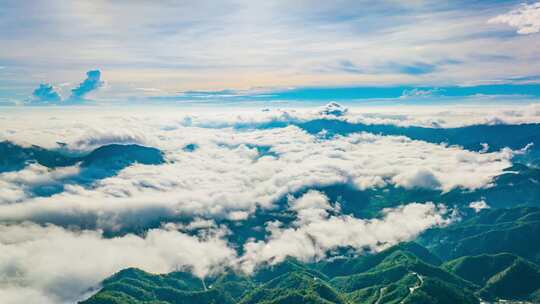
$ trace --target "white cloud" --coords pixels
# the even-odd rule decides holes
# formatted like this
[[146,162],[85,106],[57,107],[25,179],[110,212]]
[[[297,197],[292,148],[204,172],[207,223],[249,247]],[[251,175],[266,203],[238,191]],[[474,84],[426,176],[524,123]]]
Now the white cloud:
[[326,105],[322,107],[321,107],[320,111],[319,111],[321,115],[333,116],[338,117],[347,114],[348,110],[347,108],[335,102],[331,102]]
[[425,169],[419,169],[417,170],[404,172],[393,177],[395,184],[403,187],[407,189],[419,188],[428,189],[440,189],[441,184],[437,177],[429,170]]
[[21,170],[13,172],[0,173],[0,183],[3,187],[2,191],[0,191],[0,204],[19,202],[28,198],[29,193],[38,187],[49,188],[47,189],[57,188],[62,189],[66,179],[76,176],[80,173],[80,168],[77,166],[59,167],[55,169],[50,169],[44,166],[35,163],[31,163]]
[[309,209],[321,209],[325,210],[332,209],[328,201],[328,198],[319,192],[320,191],[310,190],[299,198],[295,199],[291,198],[289,203],[293,210],[299,211]]
[[[239,219],[245,218],[258,207],[271,208],[276,200],[290,193],[306,187],[339,183],[348,183],[361,189],[394,185],[410,188],[418,187],[448,191],[457,187],[473,189],[489,186],[493,178],[509,165],[514,152],[507,149],[491,153],[478,153],[464,150],[458,147],[433,144],[401,137],[366,134],[354,134],[323,140],[292,126],[265,130],[242,129],[238,130],[229,127],[236,122],[261,122],[277,114],[250,110],[235,115],[197,112],[190,112],[191,123],[185,127],[185,112],[125,113],[121,116],[116,112],[103,113],[89,107],[74,123],[68,116],[51,118],[47,111],[36,111],[27,116],[17,116],[18,120],[0,120],[0,126],[6,125],[6,130],[15,129],[7,139],[53,147],[60,141],[67,143],[68,149],[87,151],[100,145],[111,143],[137,143],[157,147],[163,151],[168,162],[157,166],[137,164],[124,169],[115,176],[96,181],[92,186],[64,185],[65,191],[49,197],[34,197],[30,190],[37,184],[50,185],[61,183],[66,176],[77,174],[78,166],[52,170],[34,164],[19,172],[0,174],[0,181],[4,186],[0,192],[0,221],[20,222],[28,220],[65,226],[84,224],[84,228],[99,228],[111,231],[143,227],[158,220],[170,220],[182,215]],[[301,117],[320,114],[293,109],[286,112]],[[195,142],[199,147],[193,152],[185,152],[183,146]],[[271,154],[261,155],[255,146],[269,146]]]
[[249,213],[245,211],[233,211],[228,214],[227,218],[234,221],[239,221],[247,219],[249,215]]
[[291,228],[283,229],[277,223],[267,222],[267,228],[270,234],[266,241],[250,241],[245,244],[246,253],[240,257],[226,243],[223,238],[227,232],[215,226],[211,221],[196,220],[191,228],[208,228],[208,232],[197,236],[190,236],[176,230],[187,228],[172,224],[164,225],[162,229],[150,229],[143,237],[130,234],[119,237],[105,238],[100,231],[73,231],[53,225],[40,226],[32,223],[23,223],[15,225],[0,225],[0,295],[5,303],[19,303],[24,300],[48,304],[57,303],[71,303],[89,293],[105,278],[122,269],[129,267],[136,267],[152,273],[164,273],[180,269],[191,269],[193,273],[201,277],[229,266],[249,272],[262,263],[277,263],[289,255],[304,260],[324,258],[327,252],[340,246],[350,246],[361,252],[367,248],[377,251],[402,241],[408,240],[429,227],[448,224],[450,220],[444,207],[431,204],[411,204],[385,210],[381,219],[364,220],[346,216],[329,216],[325,210],[329,209],[327,198],[320,193],[312,191],[291,204],[301,209],[297,220]]
[[441,93],[442,90],[436,88],[432,89],[431,89],[412,88],[414,89],[408,89],[403,91],[402,94],[401,98],[410,98],[417,97],[415,98],[431,97],[435,96]]
[[201,239],[172,230],[153,229],[148,231],[144,237],[132,235],[107,239],[98,231],[86,231],[74,232],[55,226],[40,226],[29,223],[18,225],[0,225],[0,295],[3,303],[72,303],[90,288],[95,287],[105,278],[122,269],[129,267],[136,267],[155,273],[163,273],[190,266],[194,274],[202,277],[210,271],[220,269],[235,259],[235,253],[221,238],[220,234]]
[[0,296],[5,304],[35,303],[50,304],[55,304],[60,303],[56,299],[52,299],[49,295],[35,288],[31,287],[24,287],[18,286],[8,285],[6,286],[0,286]]
[[[252,213],[256,207],[270,208],[277,199],[305,187],[341,183],[349,183],[361,189],[391,185],[447,190],[459,187],[473,189],[486,186],[509,165],[512,152],[506,150],[499,152],[481,154],[443,145],[436,145],[400,137],[357,134],[322,141],[294,127],[237,133],[233,130],[221,130],[190,128],[164,132],[163,148],[170,162],[156,166],[137,164],[124,169],[116,176],[97,181],[88,189],[73,185],[65,187],[65,191],[50,197],[28,198],[21,203],[0,205],[0,220],[50,222],[60,225],[75,225],[80,222],[103,229],[112,230],[143,226],[158,219],[168,219],[183,215],[240,218],[246,215],[240,212]],[[172,140],[183,133],[198,137],[200,147],[190,154],[182,150],[186,139]],[[248,143],[252,145],[269,146],[278,156],[259,156],[257,149],[248,147]]]
[[0,204],[16,202],[24,199],[27,198],[24,187],[2,180],[0,180],[0,189],[2,189],[0,192]]
[[80,137],[74,139],[74,141],[69,143],[69,149],[77,151],[89,151],[104,145],[113,144],[131,144],[152,145],[152,141],[147,138],[143,133],[134,129],[127,130],[119,129],[112,129],[96,127],[92,127]]
[[506,24],[512,27],[517,28],[517,33],[522,34],[529,34],[538,33],[540,30],[540,2],[529,4],[521,4],[518,8],[514,9],[509,12],[495,17],[489,20],[488,22],[494,24]]
[[[154,107],[104,107],[78,107],[62,108],[61,113],[53,109],[39,108],[30,109],[26,108],[11,109],[2,114],[0,122],[0,140],[9,140],[28,146],[33,144],[48,148],[58,148],[57,142],[67,143],[70,149],[86,151],[99,145],[110,143],[135,143],[162,148],[167,144],[166,137],[171,137],[171,146],[176,147],[180,139],[185,144],[198,142],[198,136],[170,135],[175,132],[198,131],[202,128],[237,128],[243,130],[274,122],[295,123],[321,118],[320,109],[288,105],[284,108],[275,108],[262,111],[257,107],[231,105],[227,110],[211,107],[207,108],[172,106]],[[334,118],[353,123],[376,124],[388,124],[402,126],[415,126],[432,127],[435,123],[438,127],[447,128],[486,124],[495,121],[506,124],[540,123],[540,105],[534,100],[529,104],[498,105],[494,107],[488,104],[480,105],[472,103],[467,105],[443,105],[435,107],[410,105],[402,106],[348,106],[347,115]]]
[[431,203],[421,204],[413,203],[383,211],[383,217],[379,219],[364,220],[345,215],[339,216],[329,216],[324,207],[320,208],[319,204],[327,199],[322,194],[315,192],[309,192],[306,198],[300,198],[299,200],[319,201],[313,207],[299,210],[299,219],[289,228],[282,228],[277,221],[267,226],[270,235],[265,241],[251,241],[244,245],[245,253],[240,259],[242,269],[250,271],[261,263],[279,263],[289,256],[305,261],[317,260],[325,257],[328,252],[339,247],[351,247],[361,252],[363,250],[379,251],[400,242],[409,240],[429,227],[449,224],[452,219],[447,216],[447,209],[443,206],[437,206]]
[[469,207],[475,211],[477,213],[484,209],[488,209],[491,207],[483,200],[479,201],[471,202],[469,205]]

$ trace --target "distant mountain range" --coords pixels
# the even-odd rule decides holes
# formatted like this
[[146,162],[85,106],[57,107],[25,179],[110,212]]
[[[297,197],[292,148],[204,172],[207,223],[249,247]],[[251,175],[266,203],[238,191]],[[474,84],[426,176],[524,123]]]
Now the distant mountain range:
[[329,137],[336,135],[346,135],[359,132],[366,132],[375,134],[397,136],[405,136],[414,140],[420,140],[436,144],[445,143],[449,145],[458,145],[468,150],[492,152],[507,147],[515,150],[524,148],[531,143],[530,150],[525,160],[530,161],[537,161],[540,156],[540,124],[536,123],[524,124],[507,124],[499,123],[475,125],[451,128],[442,128],[435,124],[433,127],[407,126],[400,126],[392,124],[375,124],[355,123],[330,117],[305,121],[294,121],[286,122],[274,121],[257,126],[262,129],[283,127],[289,125],[294,125],[311,134],[317,134]]

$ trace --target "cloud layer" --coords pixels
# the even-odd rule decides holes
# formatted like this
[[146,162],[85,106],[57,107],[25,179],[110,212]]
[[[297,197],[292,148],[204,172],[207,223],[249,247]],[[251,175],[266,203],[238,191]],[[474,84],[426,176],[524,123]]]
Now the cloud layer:
[[[2,113],[0,121],[0,140],[8,140],[23,146],[39,145],[69,155],[80,156],[108,143],[135,144],[159,148],[166,160],[155,165],[136,163],[90,183],[79,183],[77,178],[85,168],[81,163],[55,168],[29,162],[22,170],[0,173],[0,297],[9,303],[19,303],[24,300],[42,303],[70,303],[98,286],[102,279],[125,267],[137,267],[156,273],[188,268],[201,277],[225,267],[249,272],[261,265],[276,263],[289,256],[308,261],[322,259],[343,247],[359,252],[380,250],[402,241],[409,240],[429,227],[445,225],[454,219],[453,210],[434,203],[394,202],[394,208],[381,210],[378,216],[367,219],[341,213],[340,201],[332,201],[321,192],[310,190],[296,198],[292,195],[318,186],[345,184],[357,190],[390,187],[447,191],[458,188],[467,190],[490,187],[494,177],[500,175],[518,151],[469,151],[459,147],[413,140],[406,137],[364,133],[328,137],[323,134],[310,134],[296,126],[282,123],[329,117],[350,121],[384,121],[402,124],[424,123],[434,117],[460,124],[483,120],[491,114],[472,108],[462,108],[447,112],[412,109],[404,114],[372,112],[333,104],[321,109],[242,109],[238,111],[165,108],[123,109],[83,107],[54,111],[49,108],[37,108],[24,112]],[[253,228],[261,232],[261,237],[234,243],[234,228],[258,215],[281,210],[293,215],[292,222],[264,219]],[[508,119],[524,120],[537,119],[536,107],[524,106],[512,110],[500,109],[493,113]],[[486,207],[473,202],[471,209]]]
[[292,203],[294,209],[298,211],[298,218],[291,228],[282,228],[280,222],[270,222],[266,228],[270,234],[267,240],[249,242],[245,244],[245,254],[241,257],[243,270],[251,271],[257,264],[264,263],[274,264],[281,262],[288,256],[295,257],[303,261],[320,260],[327,256],[328,252],[340,248],[354,248],[360,251],[367,250],[376,252],[403,241],[409,240],[421,232],[430,227],[448,224],[451,220],[444,215],[448,212],[444,206],[438,207],[431,203],[425,204],[419,204],[413,203],[393,209],[384,210],[382,219],[365,220],[347,216],[331,216],[327,213],[331,208],[325,196],[320,193],[311,191]]
[[[164,141],[157,141],[159,147],[163,149],[168,162],[161,165],[133,165],[108,178],[96,181],[90,189],[79,185],[66,185],[63,192],[47,197],[35,197],[25,190],[38,182],[53,186],[67,172],[78,172],[78,167],[59,169],[39,173],[43,168],[29,166],[25,174],[5,173],[0,178],[12,191],[3,195],[4,199],[15,198],[21,203],[0,205],[0,220],[21,222],[28,220],[42,223],[49,222],[64,226],[83,224],[89,227],[110,230],[141,228],[157,220],[174,218],[181,215],[196,216],[227,217],[234,212],[241,211],[252,213],[258,208],[269,209],[281,197],[304,188],[342,183],[347,183],[361,190],[375,187],[396,186],[447,191],[456,188],[474,189],[485,187],[510,164],[512,152],[507,150],[491,153],[476,153],[452,147],[411,140],[404,137],[384,136],[362,133],[322,140],[295,127],[239,132],[229,129],[180,128],[168,131],[157,131]],[[181,134],[196,136],[199,148],[192,153],[182,148],[190,141]],[[262,156],[256,146],[269,146],[272,154]]]
[[13,304],[20,303],[72,303],[92,288],[97,287],[101,280],[124,268],[137,267],[155,273],[163,273],[181,269],[191,269],[194,274],[203,277],[208,271],[222,267],[234,259],[235,254],[218,235],[211,236],[201,239],[175,231],[159,229],[149,230],[143,237],[132,235],[107,239],[98,231],[73,231],[55,226],[40,226],[29,223],[18,225],[0,225],[0,293],[3,303]]

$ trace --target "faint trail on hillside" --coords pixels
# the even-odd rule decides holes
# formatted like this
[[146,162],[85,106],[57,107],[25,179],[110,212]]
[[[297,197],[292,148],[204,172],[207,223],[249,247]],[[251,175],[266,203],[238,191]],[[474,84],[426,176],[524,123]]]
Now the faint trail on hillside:
[[409,287],[409,294],[404,297],[400,302],[400,303],[404,303],[405,299],[412,295],[418,288],[422,287],[424,281],[422,277],[422,276],[415,272],[413,272],[411,273],[417,276],[418,281],[417,285],[413,286],[414,287]]
[[387,287],[384,287],[380,288],[379,292],[379,296],[376,302],[375,303],[375,304],[379,304],[384,294],[384,291],[385,293]]

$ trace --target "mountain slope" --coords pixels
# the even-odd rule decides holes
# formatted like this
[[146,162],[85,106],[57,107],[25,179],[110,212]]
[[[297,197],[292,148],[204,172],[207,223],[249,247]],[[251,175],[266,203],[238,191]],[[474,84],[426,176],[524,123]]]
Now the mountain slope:
[[540,267],[517,256],[506,253],[491,255],[467,256],[450,261],[444,264],[443,268],[459,276],[476,284],[481,287],[477,292],[478,295],[485,299],[493,300],[500,299],[526,300],[535,302],[539,300],[540,288]]
[[73,158],[62,154],[56,151],[48,150],[35,145],[28,147],[24,147],[8,141],[2,141],[0,144],[0,173],[4,172],[17,171],[22,169],[29,163],[33,162],[49,168],[74,165],[78,160],[77,158]]
[[479,303],[472,291],[476,286],[435,265],[423,261],[411,251],[416,251],[429,260],[433,259],[420,245],[404,244],[370,256],[364,262],[351,257],[351,262],[343,261],[346,265],[358,265],[354,271],[348,271],[346,275],[336,276],[337,273],[343,274],[343,264],[326,262],[306,264],[290,259],[276,265],[264,266],[248,278],[230,271],[215,277],[206,278],[202,281],[188,273],[176,272],[164,275],[152,275],[136,269],[124,270],[104,281],[102,290],[82,303],[87,304],[131,303],[135,304],[150,303],[235,303],[250,304],[319,303],[323,304],[372,303],[392,303],[422,301],[426,302],[443,297],[449,301],[464,303]]
[[540,268],[534,264],[522,259],[516,259],[513,264],[490,278],[485,285],[479,292],[482,297],[490,299],[498,298],[503,299],[512,299],[525,300],[537,302],[540,298],[538,295],[540,295]]
[[484,210],[477,215],[468,220],[455,223],[447,227],[431,229],[427,231],[419,237],[419,242],[425,246],[431,251],[444,260],[448,260],[470,255],[493,254],[506,252],[514,254],[530,260],[536,263],[540,262],[540,242],[531,240],[537,240],[540,233],[540,208],[520,207],[522,208]]
[[469,281],[481,286],[485,285],[490,278],[496,274],[510,267],[519,257],[508,253],[499,253],[501,254],[489,255],[485,254],[477,256],[466,256],[448,262],[443,265],[443,268]]

